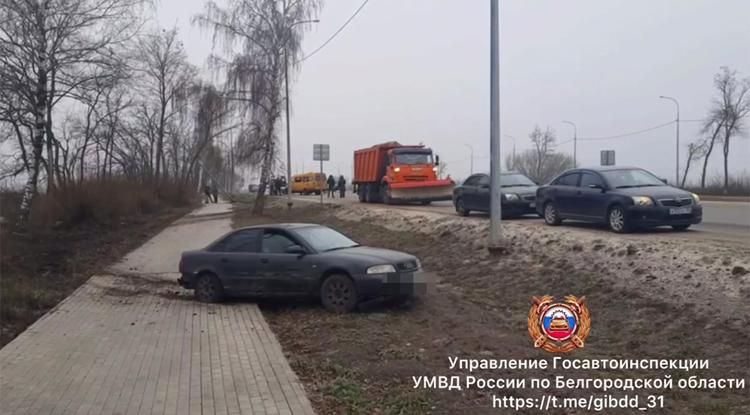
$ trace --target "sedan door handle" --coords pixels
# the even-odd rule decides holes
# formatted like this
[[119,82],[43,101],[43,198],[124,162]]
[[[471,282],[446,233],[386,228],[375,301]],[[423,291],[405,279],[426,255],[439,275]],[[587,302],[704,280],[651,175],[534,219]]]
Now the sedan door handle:
[[261,258],[260,261],[261,263],[266,264],[269,262],[268,258]]

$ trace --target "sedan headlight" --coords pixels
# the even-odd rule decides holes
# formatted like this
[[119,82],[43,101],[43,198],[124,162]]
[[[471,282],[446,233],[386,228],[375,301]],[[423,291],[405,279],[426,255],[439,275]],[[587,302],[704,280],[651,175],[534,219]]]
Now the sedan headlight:
[[632,199],[635,205],[638,206],[653,206],[654,204],[653,199],[647,196],[633,196]]
[[691,193],[691,195],[695,203],[696,204],[700,204],[700,199],[699,195],[695,194],[696,193]]
[[506,193],[508,194],[504,194],[506,200],[511,201],[515,201],[520,199],[518,194],[510,193]]
[[368,267],[366,273],[369,274],[378,274],[391,273],[396,272],[396,270],[394,266],[389,264],[384,264],[386,265],[379,265]]

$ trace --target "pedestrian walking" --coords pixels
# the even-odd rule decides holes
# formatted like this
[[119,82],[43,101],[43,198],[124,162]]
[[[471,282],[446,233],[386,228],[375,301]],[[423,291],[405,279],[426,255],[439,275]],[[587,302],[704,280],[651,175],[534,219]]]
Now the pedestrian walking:
[[218,203],[218,188],[215,182],[212,182],[211,193],[211,194],[213,198],[213,203]]
[[339,179],[338,180],[338,185],[339,195],[341,199],[345,198],[346,185],[346,181],[343,175],[340,175]]
[[209,185],[205,185],[203,188],[204,198],[204,204],[210,203],[211,201],[211,189]]
[[328,180],[327,178],[328,192],[328,198],[335,198],[335,191],[336,181],[333,175],[329,175]]

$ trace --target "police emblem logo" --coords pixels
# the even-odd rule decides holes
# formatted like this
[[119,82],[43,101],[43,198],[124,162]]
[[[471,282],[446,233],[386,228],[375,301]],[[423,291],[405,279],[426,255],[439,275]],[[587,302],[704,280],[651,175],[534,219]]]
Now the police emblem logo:
[[544,296],[542,297],[533,297],[533,303],[528,316],[528,332],[534,343],[534,348],[541,348],[552,353],[567,353],[579,348],[583,348],[591,328],[590,314],[584,297],[566,296],[564,302],[555,304],[553,296]]

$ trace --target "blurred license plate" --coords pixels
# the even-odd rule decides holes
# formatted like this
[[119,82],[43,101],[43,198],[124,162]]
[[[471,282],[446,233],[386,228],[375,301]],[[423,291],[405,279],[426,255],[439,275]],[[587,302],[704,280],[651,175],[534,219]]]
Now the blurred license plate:
[[672,208],[671,207],[669,211],[670,215],[676,215],[689,214],[693,211],[691,206],[685,206],[687,207],[682,207]]

